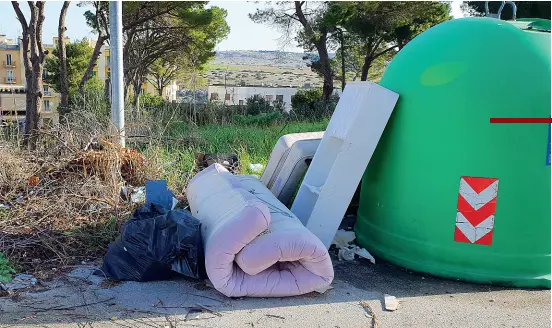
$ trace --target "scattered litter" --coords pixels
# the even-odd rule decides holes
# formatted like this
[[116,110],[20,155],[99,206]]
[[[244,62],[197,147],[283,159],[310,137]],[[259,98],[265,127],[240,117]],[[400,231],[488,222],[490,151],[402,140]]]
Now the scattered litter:
[[261,173],[264,167],[262,164],[249,164],[249,166],[248,166],[251,171],[255,173]]
[[140,187],[136,188],[135,188],[130,195],[131,202],[134,203],[141,203],[145,202],[146,198],[146,193],[145,186]]
[[39,179],[38,177],[33,175],[29,179],[29,187],[33,188],[38,185]]
[[7,210],[11,208],[9,205],[5,204],[0,204],[0,209],[5,209]]
[[146,186],[146,204],[135,211],[131,218],[124,226],[121,234],[114,242],[110,244],[101,269],[96,271],[95,275],[104,275],[119,280],[142,281],[163,280],[168,279],[176,272],[191,278],[202,279],[206,277],[204,261],[204,257],[199,220],[193,217],[188,210],[173,210],[176,204],[172,192],[166,188],[166,181],[147,181]]
[[18,203],[20,203],[23,199],[24,197],[21,195],[20,197],[19,195],[15,201]]
[[377,328],[378,326],[378,322],[377,317],[375,313],[370,305],[367,301],[360,301],[360,305],[363,307],[366,312],[365,311],[365,316],[371,319],[372,326],[370,327],[374,328]]
[[340,228],[337,232],[331,244],[336,246],[339,250],[338,255],[339,260],[352,261],[355,259],[355,254],[368,260],[375,265],[375,258],[365,249],[355,245],[351,245],[352,241],[357,238],[354,231],[346,231]]
[[[357,245],[354,250],[355,254],[368,260],[373,264],[375,264],[375,259],[367,250],[363,248],[359,248]],[[422,279],[424,279],[423,277]]]
[[147,181],[145,187],[145,198],[147,203],[151,203],[161,205],[163,208],[173,210],[178,202],[178,201],[170,190],[168,190],[166,180],[159,180],[155,181]]
[[239,173],[240,169],[240,165],[239,160],[236,154],[210,154],[196,153],[195,156],[198,167],[200,171],[206,168],[215,163],[221,164],[223,166],[229,171],[234,174]]
[[123,200],[128,201],[130,198],[130,189],[126,186],[122,186],[120,190],[120,196]]
[[393,311],[397,310],[399,303],[395,296],[390,296],[392,295],[385,294],[384,297],[384,304],[385,310],[389,311]]
[[328,286],[324,288],[321,288],[314,291],[321,294],[323,294],[327,291],[331,289],[332,289],[334,288],[330,285],[331,286]]
[[26,274],[17,274],[10,282],[6,282],[2,284],[2,288],[8,291],[10,291],[22,289],[27,288],[33,286],[37,284],[37,279],[32,276],[34,275]]
[[355,253],[353,249],[352,248],[344,247],[340,247],[338,252],[338,256],[339,260],[352,261],[355,259]]
[[341,246],[348,246],[355,238],[356,240],[356,236],[354,231],[346,231],[341,229],[337,231],[333,241],[332,240],[332,245]]
[[97,202],[99,203],[94,203],[90,204],[89,209],[91,211],[98,211],[108,209],[112,208],[110,207],[112,206],[104,202]]

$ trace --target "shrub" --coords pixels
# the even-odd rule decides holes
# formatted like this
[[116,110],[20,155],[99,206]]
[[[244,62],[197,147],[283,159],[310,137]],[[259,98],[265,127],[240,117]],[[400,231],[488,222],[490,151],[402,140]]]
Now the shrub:
[[255,95],[246,99],[246,115],[257,115],[263,113],[268,113],[277,111],[281,112],[283,110],[282,106],[278,103],[273,103],[260,95]]
[[9,266],[8,260],[6,259],[2,253],[0,253],[0,282],[6,282],[11,280],[11,274],[15,273],[15,270]]
[[156,107],[162,107],[165,102],[162,96],[156,95],[153,96],[147,93],[145,93],[140,95],[139,101],[141,105],[142,106],[147,108]]
[[328,101],[324,101],[322,98],[322,89],[312,89],[308,90],[300,90],[291,98],[293,115],[302,120],[318,120],[331,117],[339,99],[338,95],[332,95]]

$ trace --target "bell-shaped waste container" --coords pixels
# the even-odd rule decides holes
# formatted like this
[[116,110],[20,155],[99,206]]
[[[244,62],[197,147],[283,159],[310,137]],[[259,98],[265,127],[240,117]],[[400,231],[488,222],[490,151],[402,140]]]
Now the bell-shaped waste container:
[[551,201],[550,124],[491,124],[490,118],[549,118],[551,111],[551,44],[550,21],[525,19],[516,21],[505,21],[492,18],[467,18],[451,20],[433,27],[412,40],[391,62],[381,81],[381,85],[399,94],[399,101],[363,177],[360,204],[355,230],[358,243],[379,257],[406,268],[439,276],[474,282],[525,287],[550,287]]

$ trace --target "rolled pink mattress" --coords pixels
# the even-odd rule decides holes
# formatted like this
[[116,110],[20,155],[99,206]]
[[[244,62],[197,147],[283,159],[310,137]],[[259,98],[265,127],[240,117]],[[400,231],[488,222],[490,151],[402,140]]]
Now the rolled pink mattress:
[[214,164],[194,177],[190,182],[187,189],[187,196],[192,214],[201,221],[207,275],[215,288],[228,297],[252,296],[257,297],[278,297],[300,295],[327,287],[332,283],[334,272],[330,257],[322,242],[304,226],[256,177],[243,175],[234,176],[219,164]]

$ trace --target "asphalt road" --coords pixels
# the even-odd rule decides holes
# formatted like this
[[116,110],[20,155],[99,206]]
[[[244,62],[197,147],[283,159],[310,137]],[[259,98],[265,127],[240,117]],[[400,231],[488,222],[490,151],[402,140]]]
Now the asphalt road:
[[[142,283],[130,282],[111,285],[99,277],[90,275],[91,268],[83,267],[66,276],[60,276],[27,292],[7,297],[0,297],[0,327],[243,327],[410,327],[550,327],[550,290],[527,290],[476,285],[415,274],[380,261],[373,265],[364,260],[352,262],[335,262],[336,278],[331,289],[322,294],[314,293],[297,297],[264,299],[247,298],[241,299],[229,299],[200,282],[183,279],[171,281]],[[383,294],[393,295],[400,301],[399,308],[393,312],[383,311]],[[213,311],[198,312],[201,307]]]

